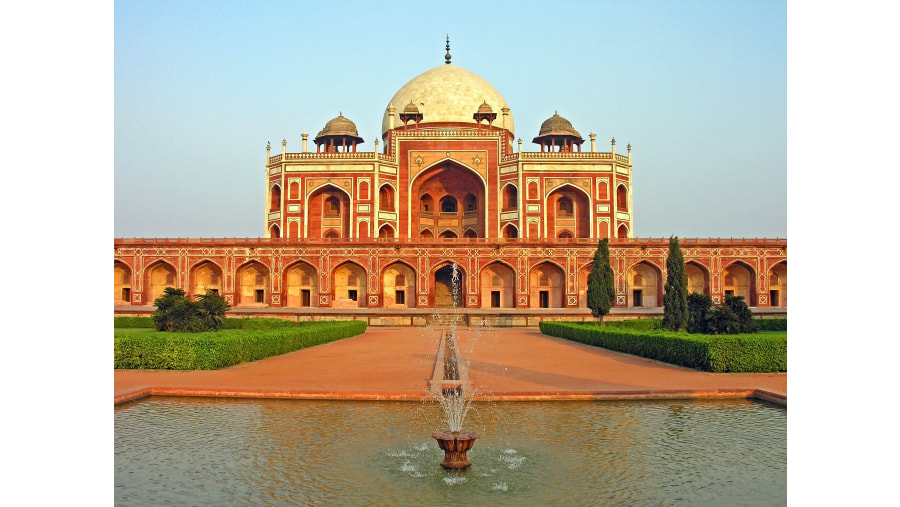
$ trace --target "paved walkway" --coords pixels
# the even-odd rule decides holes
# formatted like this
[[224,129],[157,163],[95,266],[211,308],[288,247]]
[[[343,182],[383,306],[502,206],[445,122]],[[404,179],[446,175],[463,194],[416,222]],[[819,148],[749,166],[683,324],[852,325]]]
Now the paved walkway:
[[[459,345],[474,390],[478,398],[513,400],[669,398],[698,397],[758,397],[787,405],[787,374],[712,374],[610,351],[548,336],[533,328],[500,328],[479,333],[475,328],[458,329]],[[150,395],[210,396],[325,399],[419,400],[426,396],[440,339],[439,332],[422,328],[392,328],[371,327],[362,335],[263,360],[214,371],[115,370],[115,404]]]

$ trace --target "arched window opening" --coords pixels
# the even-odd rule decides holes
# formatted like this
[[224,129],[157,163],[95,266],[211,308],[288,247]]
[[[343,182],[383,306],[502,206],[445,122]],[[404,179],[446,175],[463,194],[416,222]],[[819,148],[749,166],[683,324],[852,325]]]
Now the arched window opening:
[[627,238],[627,228],[624,224],[619,226],[616,237],[619,238]]
[[271,228],[270,237],[273,238],[280,238],[280,230],[278,226],[274,224]]
[[624,212],[628,212],[627,193],[626,189],[624,185],[617,186],[616,207],[617,211]]
[[393,188],[389,185],[384,185],[380,188],[379,195],[379,209],[383,211],[395,211],[394,194]]
[[446,239],[450,239],[457,238],[457,234],[455,232],[447,230],[448,231],[443,231],[440,235],[440,237]]
[[281,206],[281,191],[279,186],[276,185],[272,187],[270,194],[271,199],[270,204],[270,211],[272,212],[279,211]]
[[572,200],[567,197],[561,197],[558,201],[558,212],[559,216],[568,217],[573,216],[574,207],[573,206]]
[[464,234],[465,239],[466,238],[476,238],[478,237],[476,231],[472,229],[467,229]]
[[429,215],[434,212],[434,208],[433,199],[429,194],[424,194],[420,199],[420,212],[423,214]]
[[571,232],[567,230],[561,232],[558,237],[561,239],[571,239],[573,236]]
[[464,199],[464,208],[466,212],[473,212],[477,211],[477,201],[474,195],[468,194]]
[[324,211],[325,216],[331,217],[340,216],[341,211],[340,206],[340,200],[335,197],[328,197],[325,202]]
[[518,236],[518,229],[513,225],[507,225],[503,230],[503,237],[506,238],[517,238]]
[[515,186],[511,184],[504,186],[503,197],[503,210],[512,210],[518,208],[518,203],[517,190]]
[[329,239],[337,239],[340,237],[338,233],[337,232],[333,230],[329,230],[324,236],[324,238]]
[[451,196],[447,196],[441,199],[441,213],[457,213],[457,200]]

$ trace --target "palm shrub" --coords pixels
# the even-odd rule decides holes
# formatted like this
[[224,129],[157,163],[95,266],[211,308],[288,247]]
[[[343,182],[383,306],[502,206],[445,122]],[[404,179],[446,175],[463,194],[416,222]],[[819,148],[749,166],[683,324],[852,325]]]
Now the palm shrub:
[[171,287],[166,287],[162,296],[153,301],[156,309],[151,316],[157,331],[184,332],[215,331],[221,328],[225,313],[230,307],[221,296],[210,292],[198,297],[198,301],[193,301],[187,297],[184,290]]
[[696,293],[692,293],[687,296],[688,318],[686,329],[688,333],[697,334],[706,334],[709,329],[709,320],[713,305],[712,299],[709,295]]
[[746,303],[743,296],[739,296],[725,295],[724,306],[728,307],[736,317],[738,325],[738,333],[754,333],[758,330],[753,318],[752,312]]
[[197,296],[196,308],[198,312],[201,324],[204,330],[217,331],[221,328],[225,319],[225,314],[230,307],[224,297],[216,293],[207,290],[205,294]]

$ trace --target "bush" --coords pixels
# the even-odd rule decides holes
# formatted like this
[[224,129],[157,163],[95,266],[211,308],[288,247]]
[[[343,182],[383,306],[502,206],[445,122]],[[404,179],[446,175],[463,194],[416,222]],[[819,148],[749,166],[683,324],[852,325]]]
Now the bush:
[[294,324],[266,329],[235,330],[224,332],[185,333],[155,332],[134,334],[123,331],[114,332],[114,367],[118,369],[212,370],[223,368],[244,362],[254,361],[345,338],[363,333],[367,327],[365,321],[341,321],[316,323],[300,326]]
[[184,290],[171,287],[165,287],[164,294],[154,301],[156,308],[151,317],[155,324],[155,328],[159,331],[187,332],[216,331],[221,328],[225,313],[230,307],[222,296],[209,291],[198,297],[198,301],[192,301],[186,294]]
[[641,330],[573,323],[548,321],[540,323],[540,329],[545,334],[669,363],[711,372],[772,372],[787,371],[787,335],[702,335],[680,332]]

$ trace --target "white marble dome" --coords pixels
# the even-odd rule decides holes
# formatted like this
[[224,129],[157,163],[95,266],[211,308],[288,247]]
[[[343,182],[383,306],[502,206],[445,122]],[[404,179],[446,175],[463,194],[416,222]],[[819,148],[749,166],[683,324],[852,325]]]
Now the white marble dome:
[[[434,122],[456,122],[477,123],[472,117],[483,103],[487,103],[498,116],[492,124],[497,127],[503,127],[502,107],[509,107],[506,101],[498,91],[486,81],[474,73],[452,64],[444,64],[427,71],[409,81],[393,96],[388,105],[395,107],[394,128],[402,126],[399,115],[409,103],[413,103],[423,115],[422,125]],[[386,106],[382,124],[382,135],[389,130],[389,118]],[[514,124],[511,112],[506,121],[506,128],[514,134]]]

